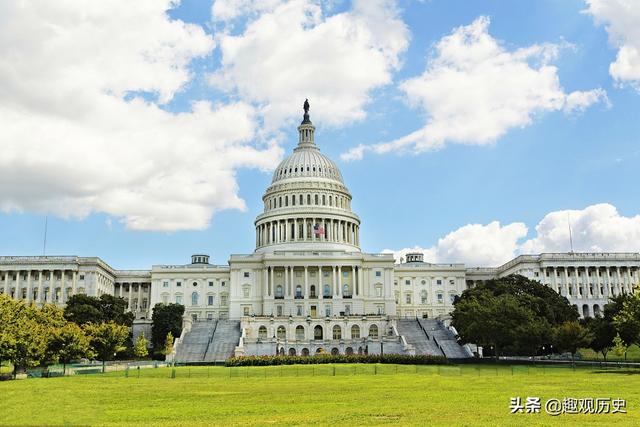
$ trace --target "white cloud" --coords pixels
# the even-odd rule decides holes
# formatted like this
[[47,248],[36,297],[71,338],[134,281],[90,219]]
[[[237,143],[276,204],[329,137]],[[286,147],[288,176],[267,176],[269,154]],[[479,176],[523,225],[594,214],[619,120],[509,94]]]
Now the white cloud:
[[536,236],[523,244],[520,250],[524,253],[570,251],[569,222],[571,227],[574,250],[578,252],[640,252],[640,215],[629,217],[621,216],[614,205],[604,203],[590,206],[581,210],[565,210],[552,212],[546,215],[536,227]]
[[234,35],[228,30],[216,37],[222,53],[222,68],[211,74],[211,83],[220,89],[236,93],[240,98],[259,106],[267,130],[277,129],[286,121],[300,115],[300,110],[292,109],[291,105],[301,105],[305,97],[310,99],[313,119],[331,125],[339,125],[362,119],[367,115],[363,107],[369,102],[372,90],[391,83],[393,71],[399,67],[401,54],[408,46],[409,30],[399,17],[394,2],[382,0],[356,0],[351,10],[327,16],[319,4],[310,0],[296,0],[289,2],[260,2],[245,0],[217,0],[213,7],[213,15],[219,22],[244,16],[249,20],[241,34]]
[[498,266],[521,254],[537,254],[547,252],[566,252],[570,251],[569,221],[571,224],[573,247],[576,252],[640,252],[640,215],[629,217],[622,216],[613,205],[604,203],[589,206],[581,210],[565,210],[550,212],[535,226],[535,236],[526,241],[527,227],[522,223],[516,222],[502,226],[497,220],[486,225],[476,224],[465,225],[439,239],[436,245],[425,249],[418,246],[399,250],[386,249],[382,252],[393,253],[397,262],[409,252],[424,252],[426,262],[438,263],[461,262],[471,266]]
[[482,16],[468,26],[459,27],[436,43],[433,54],[423,74],[402,82],[400,88],[406,96],[410,105],[425,111],[426,123],[422,128],[410,134],[392,141],[368,146],[359,146],[343,154],[342,160],[358,160],[366,150],[381,154],[400,150],[418,152],[441,148],[447,143],[482,145],[492,144],[511,129],[529,126],[538,114],[551,111],[580,111],[601,100],[606,100],[606,93],[600,89],[567,93],[561,88],[556,67],[548,63],[558,55],[562,46],[551,44],[534,45],[510,51],[488,33],[490,20]]
[[[2,145],[0,156],[0,211],[49,211],[65,217],[81,218],[93,212],[100,211],[119,218],[131,229],[168,231],[205,228],[215,210],[231,208],[244,209],[244,202],[238,197],[235,171],[241,167],[271,168],[281,154],[279,146],[255,142],[255,110],[246,103],[216,104],[195,101],[191,111],[175,114],[161,109],[160,104],[168,102],[193,78],[187,67],[192,59],[209,55],[215,47],[214,40],[198,26],[170,19],[165,12],[177,2],[168,0],[92,2],[63,0],[54,2],[1,2],[0,7],[0,138]],[[134,95],[141,92],[155,94],[158,101],[146,101]]]
[[461,262],[471,266],[492,266],[499,265],[512,258],[518,247],[518,241],[527,235],[527,227],[522,223],[513,223],[502,226],[497,220],[485,225],[479,224],[470,224],[463,226],[439,239],[436,245],[430,248],[422,249],[418,247],[405,249],[398,251],[386,250],[382,252],[392,252],[397,260],[408,252],[419,251],[425,253],[425,262]]
[[586,12],[593,16],[597,23],[604,24],[611,41],[619,49],[615,61],[610,64],[609,71],[614,80],[621,84],[628,83],[640,92],[640,3],[636,0],[586,0],[588,7]]

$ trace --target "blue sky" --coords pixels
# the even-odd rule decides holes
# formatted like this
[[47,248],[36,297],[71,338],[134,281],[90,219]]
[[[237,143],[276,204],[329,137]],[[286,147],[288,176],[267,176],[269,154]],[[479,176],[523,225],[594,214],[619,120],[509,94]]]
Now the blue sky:
[[[577,250],[640,251],[640,192],[637,185],[640,160],[640,93],[632,72],[616,73],[611,71],[621,48],[640,46],[635,30],[628,30],[621,15],[640,12],[640,7],[621,14],[619,1],[483,1],[433,0],[386,2],[387,15],[400,29],[383,36],[406,44],[385,51],[392,58],[377,71],[369,64],[336,62],[336,67],[362,68],[363,77],[381,73],[358,93],[345,94],[346,101],[363,98],[348,111],[333,111],[332,103],[312,97],[332,82],[321,72],[306,78],[318,146],[337,162],[353,197],[353,209],[362,217],[362,247],[367,253],[420,247],[432,261],[460,261],[475,265],[494,265],[522,252],[569,250],[565,232],[567,216],[575,229]],[[21,139],[19,131],[3,133],[23,155],[47,157],[61,146],[85,153],[72,162],[45,164],[50,174],[32,186],[21,182],[31,175],[29,163],[16,165],[12,152],[0,153],[0,163],[7,171],[0,186],[0,255],[38,255],[42,253],[44,218],[48,217],[47,253],[98,256],[117,268],[147,268],[153,264],[186,262],[192,252],[210,253],[215,263],[226,263],[230,253],[248,253],[254,250],[253,220],[262,210],[261,195],[271,181],[271,169],[293,148],[306,85],[293,82],[291,92],[279,98],[241,79],[247,64],[224,47],[224,40],[248,40],[247,26],[256,25],[252,47],[277,49],[306,40],[259,40],[258,24],[265,15],[280,13],[280,6],[263,7],[249,1],[235,2],[236,15],[213,18],[211,2],[192,0],[166,12],[155,10],[157,20],[193,24],[190,35],[176,30],[176,38],[189,38],[189,43],[173,43],[189,53],[182,56],[173,51],[164,69],[150,68],[147,74],[123,83],[107,76],[98,91],[125,105],[138,99],[148,108],[168,113],[171,128],[137,129],[135,125],[120,132],[112,131],[119,123],[115,118],[105,137],[123,139],[107,146],[127,157],[127,143],[134,140],[151,153],[147,166],[143,151],[126,169],[109,172],[112,162],[120,162],[82,140],[85,132],[98,141],[105,132],[99,111],[93,119],[60,133],[60,143],[51,134],[61,127],[50,121],[61,115],[71,122],[82,120],[81,108],[67,113],[45,92],[35,94],[45,104],[51,101],[51,111],[28,111],[28,94],[5,95],[0,108],[33,120],[30,129],[54,129]],[[507,55],[531,46],[553,45],[558,52],[547,62],[538,56],[525,60],[535,72],[547,65],[554,67],[559,84],[554,90],[562,96],[599,90],[598,95],[573,110],[568,106],[532,107],[524,124],[505,125],[498,136],[483,140],[470,129],[463,144],[451,136],[443,137],[442,144],[423,149],[412,143],[400,149],[377,151],[376,146],[398,140],[426,126],[428,118],[447,97],[433,100],[428,92],[413,105],[401,85],[435,66],[438,43],[461,27],[470,28],[481,16],[490,19],[486,32]],[[222,190],[211,191],[211,197],[228,200],[209,206],[198,198],[196,209],[179,205],[168,224],[154,229],[161,221],[135,206],[135,197],[112,197],[110,179],[125,182],[130,170],[155,169],[167,159],[156,156],[158,151],[192,149],[200,133],[185,141],[179,137],[210,112],[183,122],[175,118],[191,115],[197,102],[207,101],[214,109],[244,103],[250,122],[227,120],[221,126],[243,128],[234,137],[251,150],[247,161],[214,146],[207,153],[224,161],[230,155],[235,161],[220,177],[213,171],[218,163],[206,164],[208,175],[198,182],[197,171],[188,177],[206,188],[224,186]],[[119,45],[112,51],[86,48],[85,59],[113,53],[111,73],[137,73],[138,49],[131,55]],[[320,5],[320,16],[299,31],[326,23],[335,15],[356,16],[354,4],[339,1]],[[150,184],[132,191],[141,203],[162,211],[163,201],[144,197],[159,190]],[[35,24],[4,29],[27,46],[32,35],[19,33],[39,27]],[[104,177],[92,182],[94,166],[78,169],[78,164],[103,158]],[[130,31],[127,19],[119,23],[117,7],[103,29]],[[67,96],[104,77],[99,75],[91,81],[66,82]],[[37,64],[43,52],[26,48],[16,53]],[[360,145],[368,147],[361,158],[347,161],[344,153]],[[185,212],[201,209],[203,213],[192,221],[201,225],[189,230],[190,217],[175,219]],[[83,58],[72,57],[56,64],[52,75],[77,61],[84,65]],[[166,198],[180,200],[182,192],[167,190]],[[223,71],[225,83],[214,83],[212,76]],[[172,93],[166,103],[158,98],[165,88]],[[384,51],[373,43],[361,52]],[[174,76],[175,68],[183,68],[190,75]],[[0,73],[16,66],[0,62]],[[139,127],[152,126],[155,121],[142,119]],[[60,177],[70,175],[67,184],[56,185]],[[47,141],[39,150],[24,148]],[[59,19],[53,11],[41,20]],[[193,159],[175,167],[189,169]],[[162,134],[177,137],[159,143]],[[265,87],[276,77],[264,75]],[[14,18],[28,19],[16,9]],[[123,5],[123,18],[132,13]],[[100,73],[99,67],[90,67],[90,73]],[[161,26],[148,29],[164,34]],[[322,46],[313,45],[321,58]],[[281,67],[299,67],[289,61]],[[0,45],[0,50],[17,48]],[[60,42],[60,48],[74,49]]]

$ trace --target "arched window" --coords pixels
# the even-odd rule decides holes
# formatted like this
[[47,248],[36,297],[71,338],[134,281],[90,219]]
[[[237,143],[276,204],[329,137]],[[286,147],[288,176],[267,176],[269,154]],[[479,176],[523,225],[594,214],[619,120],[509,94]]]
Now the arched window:
[[258,338],[261,339],[267,339],[267,328],[264,326],[260,326],[258,332]]
[[275,296],[278,297],[283,297],[283,287],[280,285],[279,284],[276,288]]
[[324,285],[323,296],[327,297],[331,295],[330,292],[330,286],[327,284]]
[[323,331],[322,326],[318,325],[314,327],[314,340],[322,340],[323,338]]
[[280,339],[285,339],[286,337],[286,330],[284,326],[279,326],[277,329],[277,338]]
[[282,207],[282,198],[280,195],[279,200],[279,207]]
[[341,335],[341,328],[339,325],[335,325],[333,328],[333,338],[334,340],[338,340],[342,338]]
[[322,205],[325,206],[326,204],[326,197],[323,193],[322,198]]
[[298,325],[296,328],[295,332],[296,340],[297,340],[301,341],[305,339],[305,331],[303,326],[302,325]]
[[315,200],[315,205],[318,205],[319,203],[319,199],[317,193],[314,198]]
[[289,356],[296,356],[296,352],[295,348],[290,348],[289,351]]
[[301,352],[301,355],[304,356],[309,356],[309,349],[307,348],[303,348]]
[[197,292],[193,292],[191,298],[191,304],[194,306],[198,305],[198,298],[199,296]]
[[307,205],[310,205],[311,203],[311,195],[308,194],[307,197]]
[[353,325],[351,328],[351,338],[354,339],[359,339],[360,337],[360,329],[358,325]]
[[599,317],[601,316],[601,312],[600,307],[598,304],[595,304],[593,307],[594,318],[595,317]]
[[329,199],[329,205],[332,206],[333,206],[333,198],[330,194]]
[[369,327],[369,336],[372,338],[377,339],[378,337],[378,326],[374,324]]
[[302,298],[302,290],[301,285],[297,285],[296,288],[296,298]]
[[354,352],[352,347],[347,347],[345,350],[345,354],[350,355],[352,355]]
[[335,355],[334,356],[339,354],[339,349],[334,347],[331,351],[331,355]]

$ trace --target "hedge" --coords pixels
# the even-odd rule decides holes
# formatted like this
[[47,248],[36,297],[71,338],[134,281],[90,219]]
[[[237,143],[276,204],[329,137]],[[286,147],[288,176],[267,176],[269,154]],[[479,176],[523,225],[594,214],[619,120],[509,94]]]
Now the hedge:
[[396,364],[419,365],[447,364],[447,360],[444,356],[387,354],[383,355],[376,354],[366,355],[341,355],[319,354],[311,356],[290,356],[286,355],[272,356],[248,356],[232,357],[226,360],[225,366],[229,367],[246,366],[263,366],[282,365],[305,364],[357,363],[379,363]]

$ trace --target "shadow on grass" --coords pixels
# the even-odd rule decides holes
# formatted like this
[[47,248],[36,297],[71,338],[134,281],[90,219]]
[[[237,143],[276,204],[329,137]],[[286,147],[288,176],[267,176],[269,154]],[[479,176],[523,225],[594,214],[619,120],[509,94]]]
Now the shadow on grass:
[[613,374],[632,375],[640,375],[640,370],[638,369],[630,370],[622,369],[620,370],[600,370],[594,371],[591,373],[596,374]]

